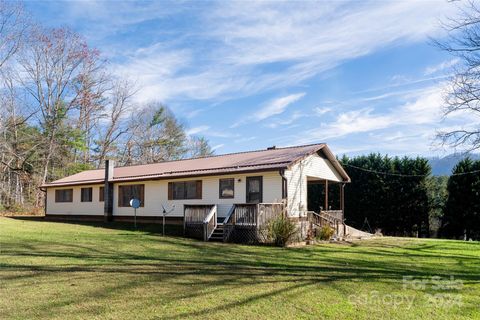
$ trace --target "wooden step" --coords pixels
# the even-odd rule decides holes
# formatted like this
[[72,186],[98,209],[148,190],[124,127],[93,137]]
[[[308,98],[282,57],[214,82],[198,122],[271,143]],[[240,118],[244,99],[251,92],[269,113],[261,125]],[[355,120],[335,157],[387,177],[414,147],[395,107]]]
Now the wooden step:
[[223,242],[223,235],[215,235],[211,234],[213,235],[209,238],[209,241],[218,241]]
[[209,239],[209,241],[223,241],[224,234],[224,230],[223,225],[218,224],[214,231],[213,232]]

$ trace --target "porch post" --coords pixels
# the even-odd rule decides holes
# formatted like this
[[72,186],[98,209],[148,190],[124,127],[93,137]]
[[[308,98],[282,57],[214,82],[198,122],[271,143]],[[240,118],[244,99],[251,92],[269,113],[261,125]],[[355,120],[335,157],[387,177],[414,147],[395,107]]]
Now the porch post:
[[344,216],[345,200],[344,191],[345,183],[341,183],[340,187],[341,203],[342,217],[343,231],[344,237],[346,234],[346,226]]
[[343,214],[344,206],[344,185],[345,184],[341,183],[339,184],[340,204],[340,211],[341,209]]
[[325,180],[325,204],[324,208],[326,208],[323,210],[328,211],[328,180]]

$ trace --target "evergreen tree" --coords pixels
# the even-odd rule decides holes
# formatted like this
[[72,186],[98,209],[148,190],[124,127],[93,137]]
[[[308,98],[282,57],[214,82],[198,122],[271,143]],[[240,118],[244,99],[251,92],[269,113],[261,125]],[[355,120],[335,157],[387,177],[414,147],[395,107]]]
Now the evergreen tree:
[[472,161],[469,157],[458,163],[453,170],[453,175],[449,178],[447,186],[448,192],[448,197],[446,205],[444,218],[442,222],[441,236],[446,237],[460,239],[480,239],[480,171],[480,161]]
[[427,178],[430,174],[431,169],[426,159],[420,158],[393,158],[376,154],[371,154],[367,156],[362,156],[351,159],[343,157],[341,161],[353,181],[345,187],[345,215],[347,223],[361,229],[366,218],[373,229],[381,229],[383,233],[391,235],[408,236],[429,236],[429,203]]

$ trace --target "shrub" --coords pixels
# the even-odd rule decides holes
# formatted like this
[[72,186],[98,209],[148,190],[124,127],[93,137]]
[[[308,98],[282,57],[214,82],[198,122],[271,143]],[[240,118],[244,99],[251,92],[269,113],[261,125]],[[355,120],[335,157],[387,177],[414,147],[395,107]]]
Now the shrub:
[[317,230],[317,239],[321,240],[325,240],[327,241],[331,239],[335,231],[334,229],[329,226],[324,226],[318,229]]
[[268,238],[272,240],[275,245],[283,247],[287,245],[293,238],[297,232],[297,228],[294,222],[289,219],[283,215],[281,215],[273,219],[268,223],[267,228]]

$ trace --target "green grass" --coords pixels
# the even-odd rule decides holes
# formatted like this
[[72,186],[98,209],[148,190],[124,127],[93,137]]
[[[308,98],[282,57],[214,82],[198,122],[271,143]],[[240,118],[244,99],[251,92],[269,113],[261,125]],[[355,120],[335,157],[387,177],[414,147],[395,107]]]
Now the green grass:
[[[349,243],[325,244],[287,249],[263,246],[250,246],[216,243],[207,243],[173,236],[163,237],[157,233],[159,226],[135,232],[121,225],[103,226],[47,222],[24,219],[0,218],[0,319],[204,319],[480,319],[480,243],[437,240],[386,238]],[[463,287],[434,289],[431,276],[452,277],[463,282]],[[425,288],[403,288],[403,276],[411,276],[418,280],[427,280]]]

